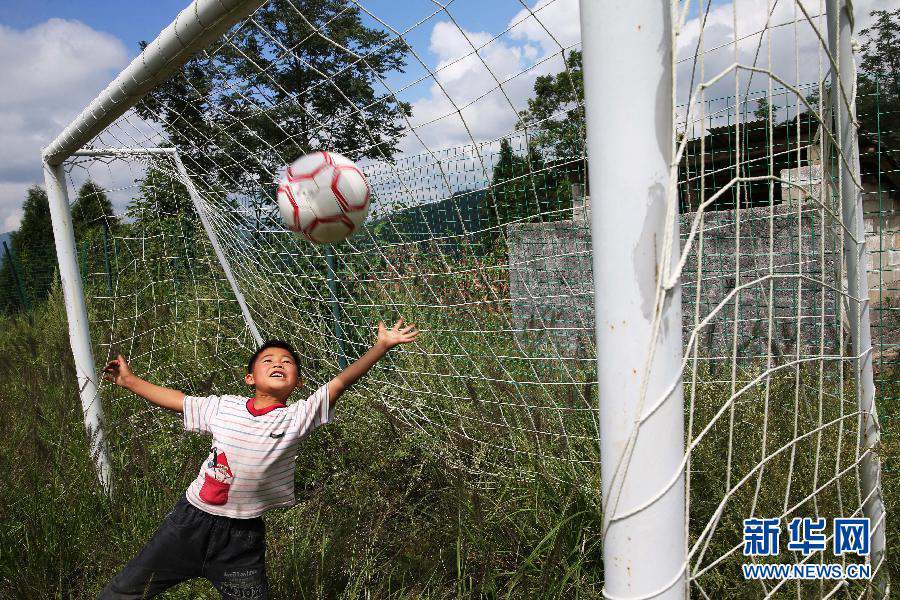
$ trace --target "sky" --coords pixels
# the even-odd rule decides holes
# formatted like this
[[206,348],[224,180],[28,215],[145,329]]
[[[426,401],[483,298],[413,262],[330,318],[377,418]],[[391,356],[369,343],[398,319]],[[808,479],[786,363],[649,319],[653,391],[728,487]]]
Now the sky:
[[[153,40],[187,4],[185,0],[0,0],[0,113],[0,232],[15,230],[21,218],[21,205],[28,187],[36,183],[43,185],[39,153],[138,53],[140,40]],[[510,16],[522,6],[515,0],[458,3],[464,7],[454,13],[463,27],[486,31],[503,30]],[[400,29],[409,27],[416,19],[435,11],[434,3],[411,0],[421,6],[412,11],[406,2],[376,0],[365,3],[382,18]],[[406,37],[412,45],[423,50],[424,61],[433,66],[439,55],[429,49],[430,27],[418,26]]]
[[[412,60],[405,73],[391,74],[386,83],[403,99],[412,102],[415,133],[404,140],[403,151],[414,153],[508,135],[515,127],[516,111],[524,107],[538,75],[560,71],[559,49],[579,46],[578,0],[525,0],[540,22],[526,12],[521,0],[454,0],[444,12],[433,2],[422,0],[364,0],[362,4],[380,19],[403,32],[424,66]],[[39,152],[137,55],[139,40],[151,40],[176,17],[188,0],[0,0],[0,149],[0,233],[16,229],[21,218],[21,204],[28,186],[43,184]],[[766,20],[766,2],[761,0],[714,1],[705,33],[707,49],[734,38],[734,16],[738,14],[738,36],[760,29]],[[783,65],[787,80],[815,78],[815,44],[805,37],[795,44],[791,27],[774,33],[774,64]],[[679,51],[687,53],[696,45],[699,29],[695,11],[689,14],[679,41]],[[900,0],[855,0],[860,27],[866,26],[870,9],[900,7]],[[705,66],[707,76],[734,61],[733,48],[710,54]],[[741,62],[768,60],[756,53],[759,36],[740,42],[738,49]],[[775,1],[771,24],[791,19],[795,13],[794,2]],[[690,74],[687,63],[679,65],[679,95],[686,98]],[[804,0],[814,14],[820,0]],[[729,91],[724,79],[720,87],[723,94]],[[479,47],[479,56],[471,54],[472,45]],[[757,76],[756,87],[766,84]],[[799,47],[800,62],[793,56]]]

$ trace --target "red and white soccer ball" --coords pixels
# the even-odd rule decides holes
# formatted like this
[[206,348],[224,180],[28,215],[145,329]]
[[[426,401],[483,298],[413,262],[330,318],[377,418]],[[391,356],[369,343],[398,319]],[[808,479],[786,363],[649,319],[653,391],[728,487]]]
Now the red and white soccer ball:
[[364,221],[369,211],[370,192],[368,184],[361,170],[349,159],[337,153],[322,151],[300,157],[289,166],[285,174],[278,182],[277,201],[284,224],[288,229],[301,234],[314,243],[334,243],[342,241],[351,235]]

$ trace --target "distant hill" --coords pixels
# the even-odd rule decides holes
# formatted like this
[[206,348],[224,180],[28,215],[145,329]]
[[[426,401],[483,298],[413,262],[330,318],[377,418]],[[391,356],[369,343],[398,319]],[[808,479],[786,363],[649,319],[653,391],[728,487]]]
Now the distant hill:
[[439,245],[453,248],[459,245],[461,236],[481,230],[479,206],[484,200],[485,190],[456,192],[453,196],[439,201],[408,208],[394,213],[389,216],[370,223],[367,227],[381,232],[378,237],[389,243],[393,242],[426,241],[436,238],[440,239]]

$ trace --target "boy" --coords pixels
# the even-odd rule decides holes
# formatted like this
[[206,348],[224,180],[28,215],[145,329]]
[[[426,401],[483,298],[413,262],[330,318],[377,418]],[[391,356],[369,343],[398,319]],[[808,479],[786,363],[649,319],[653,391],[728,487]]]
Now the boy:
[[255,398],[224,396],[192,397],[179,391],[157,386],[134,376],[122,355],[106,364],[105,378],[158,405],[182,413],[185,430],[213,434],[213,447],[198,476],[160,526],[150,541],[101,592],[100,599],[126,599],[149,598],[186,579],[205,576],[225,598],[269,598],[265,567],[265,530],[261,515],[268,509],[294,505],[294,474],[298,443],[314,428],[330,421],[336,400],[394,346],[414,341],[419,332],[411,324],[403,328],[402,318],[390,329],[379,323],[377,341],[364,355],[304,401],[285,406],[285,402],[298,384],[298,355],[288,343],[277,340],[266,342],[249,360],[245,382],[255,388]]

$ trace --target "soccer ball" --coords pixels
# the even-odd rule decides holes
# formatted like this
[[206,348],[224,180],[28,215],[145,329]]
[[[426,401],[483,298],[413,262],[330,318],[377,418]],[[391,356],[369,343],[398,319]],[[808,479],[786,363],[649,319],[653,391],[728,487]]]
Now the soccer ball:
[[360,169],[349,159],[337,153],[321,151],[300,157],[291,164],[279,181],[277,192],[278,207],[285,226],[292,231],[303,234],[311,242],[322,244],[340,242],[350,236],[364,221],[369,211],[370,190],[367,182]]

